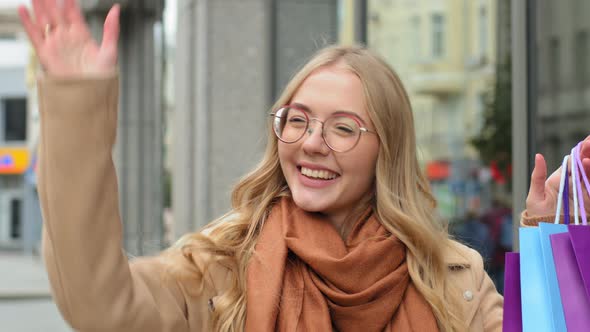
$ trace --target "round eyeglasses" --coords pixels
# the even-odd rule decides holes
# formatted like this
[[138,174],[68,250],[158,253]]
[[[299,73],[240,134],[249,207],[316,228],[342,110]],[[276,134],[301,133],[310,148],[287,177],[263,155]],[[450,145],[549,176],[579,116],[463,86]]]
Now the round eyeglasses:
[[336,114],[331,116],[323,122],[317,119],[310,119],[306,112],[294,106],[284,106],[275,112],[271,113],[273,130],[279,140],[288,144],[297,142],[307,133],[311,134],[313,130],[310,126],[311,121],[321,122],[322,136],[327,146],[332,150],[336,152],[347,152],[354,148],[358,143],[362,133],[375,133],[361,126],[360,120],[353,115],[343,114]]

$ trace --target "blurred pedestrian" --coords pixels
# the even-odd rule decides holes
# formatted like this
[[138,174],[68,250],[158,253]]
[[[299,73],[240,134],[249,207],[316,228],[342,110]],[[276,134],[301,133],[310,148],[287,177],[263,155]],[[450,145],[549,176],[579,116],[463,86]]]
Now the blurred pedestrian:
[[466,215],[463,221],[453,228],[453,233],[459,241],[465,244],[479,252],[483,259],[484,265],[488,263],[492,255],[495,245],[490,233],[489,228],[474,211],[469,211]]
[[512,238],[512,209],[499,198],[493,198],[491,207],[482,217],[482,222],[486,224],[490,230],[490,236],[493,243],[493,249],[487,270],[499,291],[503,292],[504,271],[505,253],[512,250],[512,247],[506,247],[507,242],[507,238]]

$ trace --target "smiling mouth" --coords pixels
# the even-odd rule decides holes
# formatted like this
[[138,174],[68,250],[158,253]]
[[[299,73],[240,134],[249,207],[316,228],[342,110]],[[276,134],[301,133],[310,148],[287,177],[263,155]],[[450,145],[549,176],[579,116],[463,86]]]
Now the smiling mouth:
[[313,170],[305,167],[299,166],[297,167],[301,174],[311,179],[324,180],[331,180],[336,178],[339,177],[339,174],[330,171],[324,170]]

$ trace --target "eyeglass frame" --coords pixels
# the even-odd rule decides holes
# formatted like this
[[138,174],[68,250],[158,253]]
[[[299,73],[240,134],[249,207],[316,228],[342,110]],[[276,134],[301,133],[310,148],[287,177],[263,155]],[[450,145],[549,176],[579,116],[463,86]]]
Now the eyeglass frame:
[[[329,149],[335,152],[342,153],[348,152],[355,148],[358,144],[360,140],[362,133],[366,133],[377,134],[376,132],[369,129],[363,126],[360,119],[356,116],[347,114],[339,115],[330,115],[327,120],[322,121],[316,118],[310,118],[305,110],[295,105],[285,105],[272,112],[268,115],[275,118],[281,118],[276,114],[280,111],[287,108],[295,109],[301,111],[304,115],[306,119],[306,124],[305,128],[300,136],[295,140],[290,142],[282,139],[278,134],[273,123],[272,128],[275,135],[280,141],[286,144],[291,144],[295,143],[299,141],[304,137],[306,133],[312,134],[314,130],[311,130],[310,125],[311,121],[316,121],[321,123],[321,136],[324,142]],[[343,116],[348,117],[352,119],[356,122],[359,127],[359,133],[355,142],[352,147],[346,150],[342,151],[337,150],[332,147],[327,141],[325,137],[324,125],[326,121],[335,116]]]

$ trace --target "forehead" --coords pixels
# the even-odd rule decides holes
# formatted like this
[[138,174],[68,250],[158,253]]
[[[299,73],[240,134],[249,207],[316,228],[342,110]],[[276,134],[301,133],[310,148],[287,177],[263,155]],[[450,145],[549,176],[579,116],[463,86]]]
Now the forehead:
[[291,103],[297,103],[305,105],[314,113],[318,115],[327,114],[339,110],[350,111],[356,113],[363,119],[368,120],[368,116],[365,105],[365,98],[361,81],[355,74],[345,68],[334,66],[320,67],[314,71],[305,79],[291,99]]

